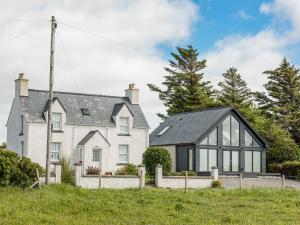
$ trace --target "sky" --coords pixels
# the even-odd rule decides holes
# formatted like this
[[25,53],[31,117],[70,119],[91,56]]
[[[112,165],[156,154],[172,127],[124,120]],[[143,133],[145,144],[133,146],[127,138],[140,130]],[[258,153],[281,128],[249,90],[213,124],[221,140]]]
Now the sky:
[[104,0],[100,1],[64,0],[41,1],[27,0],[0,0],[0,78],[0,141],[6,141],[6,124],[14,96],[14,81],[21,71],[29,81],[29,87],[35,89],[47,89],[49,72],[50,22],[51,15],[55,16],[58,22],[55,47],[54,90],[122,96],[129,83],[135,83],[140,90],[140,103],[152,130],[162,121],[155,114],[165,110],[156,93],[151,92],[145,84],[152,83],[160,86],[166,73],[164,69],[168,64],[171,52],[175,51],[177,46],[184,47],[190,44],[199,50],[199,59],[207,59],[207,66],[204,70],[204,80],[210,80],[215,87],[222,78],[222,74],[231,66],[237,67],[242,77],[252,90],[263,90],[263,84],[267,81],[263,71],[277,67],[284,56],[293,64],[300,65],[300,60],[297,56],[300,49],[300,0],[294,0],[140,0]]

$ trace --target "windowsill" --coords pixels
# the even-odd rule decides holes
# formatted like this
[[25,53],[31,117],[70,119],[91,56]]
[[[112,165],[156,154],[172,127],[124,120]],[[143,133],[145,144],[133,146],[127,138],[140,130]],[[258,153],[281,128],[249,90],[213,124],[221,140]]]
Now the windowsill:
[[116,134],[119,136],[132,136],[128,133],[118,133],[120,134]]
[[130,163],[118,163],[115,165],[128,165]]
[[52,133],[64,133],[64,131],[62,130],[52,130]]

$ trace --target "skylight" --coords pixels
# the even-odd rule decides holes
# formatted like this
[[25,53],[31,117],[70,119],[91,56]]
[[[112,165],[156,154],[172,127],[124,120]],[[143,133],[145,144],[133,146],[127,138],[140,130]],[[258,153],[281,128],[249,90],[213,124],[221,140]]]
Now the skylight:
[[89,110],[85,108],[82,108],[81,110],[83,115],[90,115]]
[[164,128],[162,128],[164,129],[160,131],[157,135],[158,136],[160,136],[164,134],[170,127],[168,126]]

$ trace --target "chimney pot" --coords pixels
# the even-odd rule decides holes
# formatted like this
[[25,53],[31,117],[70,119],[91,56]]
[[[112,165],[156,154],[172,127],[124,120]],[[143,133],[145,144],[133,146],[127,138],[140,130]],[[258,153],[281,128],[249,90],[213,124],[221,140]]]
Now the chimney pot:
[[19,79],[23,79],[24,77],[24,73],[19,73]]

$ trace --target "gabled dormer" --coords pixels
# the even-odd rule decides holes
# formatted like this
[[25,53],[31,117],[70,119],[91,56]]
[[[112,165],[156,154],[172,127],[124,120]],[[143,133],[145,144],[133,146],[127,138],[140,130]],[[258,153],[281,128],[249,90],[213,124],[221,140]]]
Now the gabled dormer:
[[112,118],[116,126],[117,131],[118,135],[123,136],[127,136],[131,134],[133,126],[133,119],[134,115],[128,106],[127,103],[124,102],[122,103],[115,104],[112,114]]

